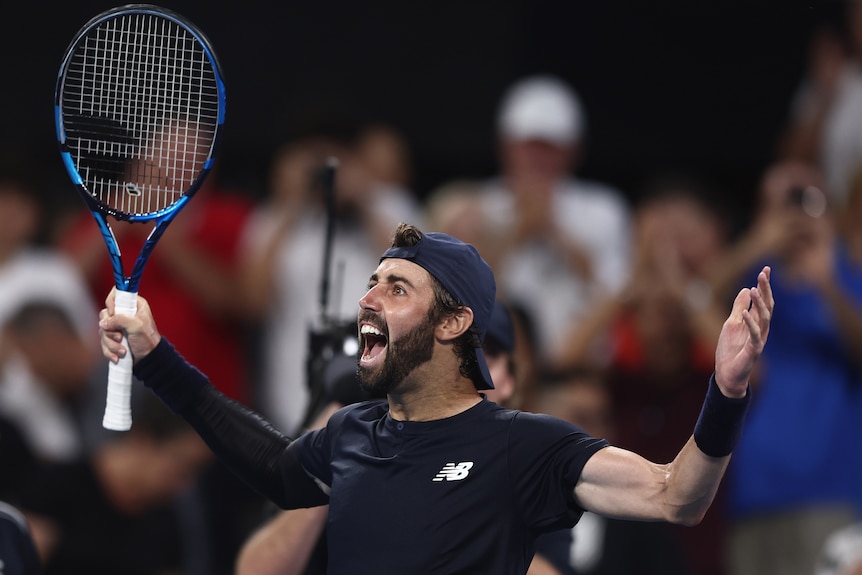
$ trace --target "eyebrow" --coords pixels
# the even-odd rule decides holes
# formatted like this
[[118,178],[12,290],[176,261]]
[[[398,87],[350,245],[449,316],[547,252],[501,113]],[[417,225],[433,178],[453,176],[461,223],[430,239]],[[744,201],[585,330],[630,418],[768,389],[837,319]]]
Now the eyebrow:
[[[386,278],[387,283],[393,283],[400,282],[405,284],[412,288],[415,287],[411,281],[405,277],[397,274],[388,274]],[[375,282],[380,279],[378,274],[375,273],[370,276],[369,282]]]

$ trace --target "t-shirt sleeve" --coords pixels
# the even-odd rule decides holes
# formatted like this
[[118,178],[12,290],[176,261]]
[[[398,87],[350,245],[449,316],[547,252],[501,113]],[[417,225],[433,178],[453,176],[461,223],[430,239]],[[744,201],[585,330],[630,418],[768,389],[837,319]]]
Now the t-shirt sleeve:
[[355,404],[340,409],[331,416],[325,427],[307,432],[297,439],[296,447],[301,465],[305,472],[327,491],[332,483],[332,471],[331,467],[333,456],[333,445],[340,431],[343,424],[345,414],[354,408]]
[[509,469],[514,491],[519,501],[527,524],[539,532],[571,527],[578,521],[584,510],[574,500],[574,488],[588,459],[595,453],[610,444],[605,440],[593,437],[573,424],[547,415],[521,412],[513,419],[509,437]]
[[286,486],[283,499],[276,502],[281,508],[288,509],[319,506],[329,504],[329,487],[307,471],[300,461],[299,445],[302,437],[290,445],[280,460],[279,467],[281,473],[282,483]]
[[296,440],[296,447],[301,465],[308,475],[327,486],[331,486],[331,473],[329,462],[328,434],[326,428],[322,428],[305,433]]
[[330,417],[325,427],[309,431],[305,433],[295,441],[299,462],[306,473],[310,476],[328,493],[328,489],[332,484],[333,477],[332,470],[333,462],[337,460],[344,464],[344,457],[348,456],[359,447],[354,442],[345,438],[344,435],[350,435],[350,431],[345,432],[345,428],[355,428],[356,422],[353,413],[364,406],[376,403],[380,400],[372,400],[368,402],[355,403],[341,408]]

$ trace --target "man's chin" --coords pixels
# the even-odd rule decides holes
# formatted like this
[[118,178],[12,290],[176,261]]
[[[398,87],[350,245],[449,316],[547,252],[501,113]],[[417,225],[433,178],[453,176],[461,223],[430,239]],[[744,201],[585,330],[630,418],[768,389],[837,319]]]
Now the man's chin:
[[362,389],[362,391],[373,392],[377,387],[378,381],[373,369],[360,365],[356,373],[359,379],[359,385]]
[[387,394],[389,389],[384,389],[385,385],[374,371],[360,366],[358,370],[358,376],[360,388],[364,391],[375,396],[382,396]]

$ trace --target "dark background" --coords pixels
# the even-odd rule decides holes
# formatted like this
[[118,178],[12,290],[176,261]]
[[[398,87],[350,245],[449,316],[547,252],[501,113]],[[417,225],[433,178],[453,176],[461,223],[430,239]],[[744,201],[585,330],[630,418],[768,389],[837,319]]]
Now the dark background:
[[[699,2],[500,0],[494,2],[382,0],[274,2],[246,1],[165,0],[160,3],[195,22],[212,41],[221,62],[228,92],[226,135],[220,155],[222,181],[259,195],[273,146],[291,135],[303,118],[322,109],[359,119],[388,121],[405,133],[414,155],[417,193],[422,197],[449,178],[491,175],[495,170],[494,118],[499,95],[510,82],[525,73],[552,72],[569,80],[581,96],[589,118],[588,151],[582,174],[616,184],[634,201],[646,176],[665,168],[682,167],[696,171],[720,185],[735,213],[745,215],[760,170],[770,161],[791,98],[805,66],[807,44],[817,23],[838,21],[845,5],[839,1],[706,3]],[[54,82],[65,48],[81,25],[116,2],[80,0],[48,6],[39,2],[17,5],[17,18],[7,18],[0,39],[2,70],[0,144],[29,152],[59,191],[67,188],[55,143],[53,113]]]

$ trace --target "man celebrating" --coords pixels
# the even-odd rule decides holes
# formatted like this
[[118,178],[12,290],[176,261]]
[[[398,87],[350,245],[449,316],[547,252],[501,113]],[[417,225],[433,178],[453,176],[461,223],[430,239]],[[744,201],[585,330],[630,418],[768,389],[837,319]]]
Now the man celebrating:
[[[576,426],[544,415],[508,410],[484,399],[479,390],[494,388],[481,347],[495,298],[494,274],[473,247],[445,234],[427,233],[401,223],[359,302],[359,375],[362,386],[387,398],[354,404],[334,413],[325,428],[305,433],[295,441],[283,436],[251,411],[214,390],[204,375],[188,364],[159,333],[147,302],[140,297],[136,316],[114,315],[114,297],[111,293],[101,314],[102,349],[109,361],[131,352],[137,376],[175,412],[191,422],[215,453],[249,484],[285,509],[329,504],[328,531],[330,573],[527,573],[537,534],[574,525],[584,510],[623,518],[697,524],[708,510],[736,443],[749,400],[748,379],[765,345],[773,306],[768,266],[758,275],[758,286],[739,291],[717,344],[715,376],[710,379],[703,410],[691,438],[671,463],[659,465],[588,434]],[[121,345],[123,330],[128,334],[128,350]]]

